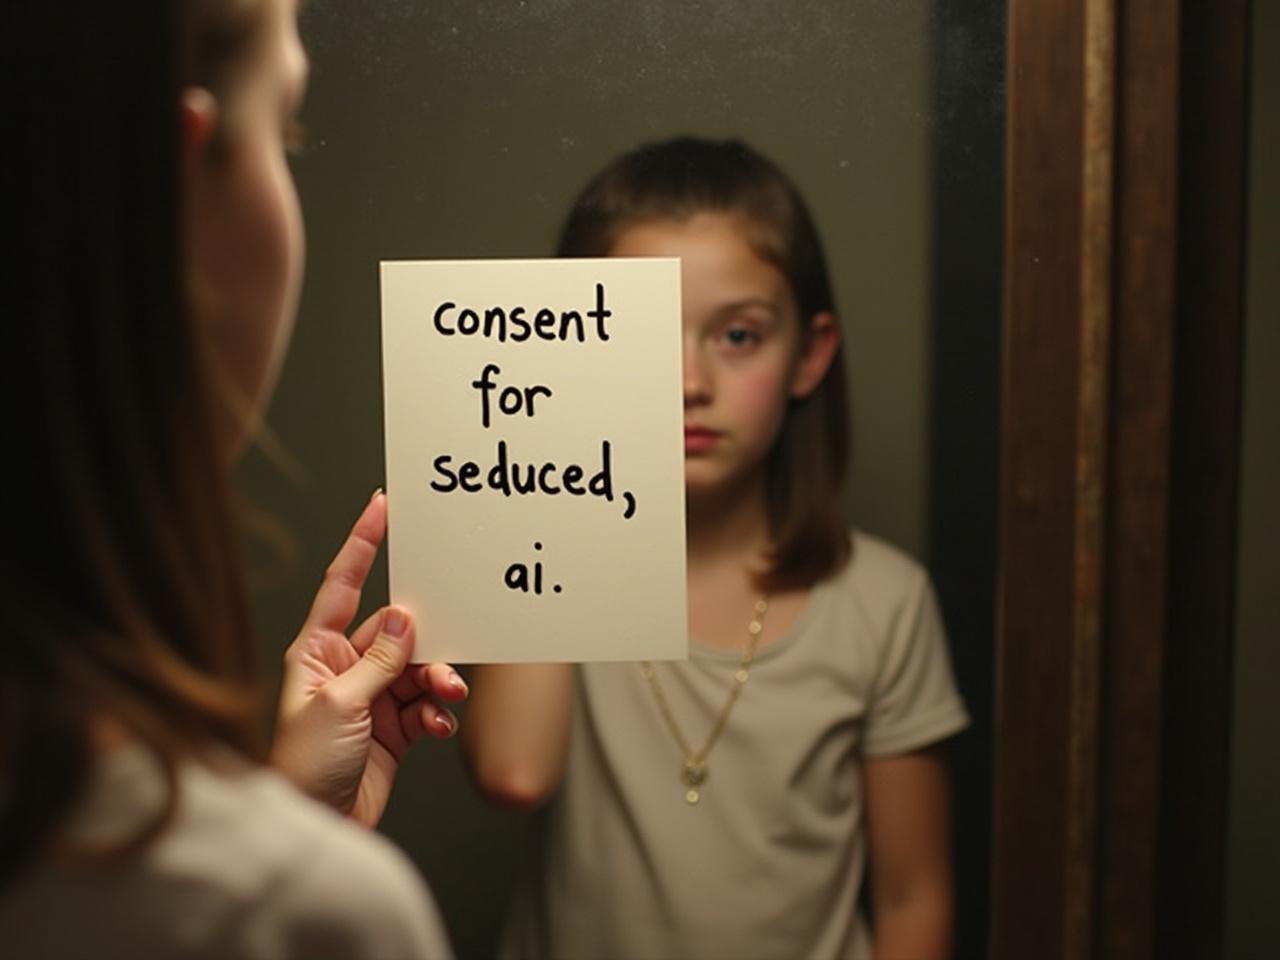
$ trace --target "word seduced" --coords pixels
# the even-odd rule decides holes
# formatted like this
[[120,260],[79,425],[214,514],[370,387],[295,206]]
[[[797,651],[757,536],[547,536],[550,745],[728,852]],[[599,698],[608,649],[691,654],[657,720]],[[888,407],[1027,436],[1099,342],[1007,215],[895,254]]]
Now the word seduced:
[[[495,461],[487,470],[475,461],[464,461],[454,468],[452,455],[437,456],[432,464],[439,479],[430,480],[430,487],[438,493],[481,493],[487,488],[505,496],[539,494],[554,496],[564,493],[575,497],[594,496],[612,503],[615,499],[613,483],[610,440],[601,441],[601,459],[599,468],[588,477],[586,468],[576,462],[562,467],[551,461],[536,463],[521,463],[511,459],[506,440],[498,440]],[[636,510],[635,496],[628,490],[621,493],[625,506],[623,519],[631,519]]]
[[601,283],[595,283],[595,305],[583,312],[576,310],[556,311],[546,307],[531,311],[523,305],[486,307],[482,310],[471,307],[460,308],[454,301],[444,301],[434,310],[433,323],[437,332],[445,336],[478,336],[503,342],[509,340],[518,343],[532,339],[586,342],[588,335],[587,318],[595,322],[591,328],[600,341],[609,341],[606,320],[614,314],[605,306],[605,286]]

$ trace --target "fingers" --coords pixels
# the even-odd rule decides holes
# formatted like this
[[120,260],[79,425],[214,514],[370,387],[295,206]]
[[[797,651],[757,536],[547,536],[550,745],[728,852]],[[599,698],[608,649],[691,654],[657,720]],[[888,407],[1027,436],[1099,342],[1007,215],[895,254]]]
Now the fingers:
[[392,694],[400,701],[406,703],[421,695],[426,694],[441,701],[456,702],[463,700],[468,696],[469,690],[465,682],[450,665],[443,663],[412,664],[391,687]]
[[[406,703],[425,693],[439,700],[450,702],[459,702],[469,696],[469,687],[453,667],[444,663],[416,664],[410,663],[389,688],[396,700]],[[351,636],[349,641],[357,654],[363,654],[377,636],[382,624],[382,619],[392,607],[387,607],[371,615]],[[401,607],[394,608],[408,618],[416,630],[416,624],[410,612]]]
[[373,704],[374,736],[398,763],[413,744],[428,736],[437,739],[445,739],[457,731],[459,725],[456,716],[446,708],[432,701],[428,694],[420,692],[406,703],[389,696],[377,698]]
[[410,744],[428,735],[440,739],[449,737],[456,731],[458,726],[456,718],[450,711],[425,699],[419,699],[402,707],[400,711],[401,728],[406,739]]
[[385,494],[378,490],[365,507],[346,540],[329,566],[310,610],[304,630],[330,630],[344,633],[359,607],[361,592],[386,532],[387,511]]
[[425,675],[426,687],[431,694],[447,702],[457,702],[465,699],[469,694],[469,688],[463,679],[451,665],[443,663],[422,665],[420,672]]
[[372,704],[376,697],[395,683],[407,667],[414,648],[415,628],[412,617],[400,607],[387,607],[381,614],[376,635],[363,651],[355,664],[329,682],[334,696],[347,702]]
[[[348,640],[355,653],[361,656],[370,647],[377,636],[386,615],[391,608],[384,607],[371,614],[351,635]],[[412,614],[400,606],[398,610],[412,621]]]
[[442,663],[410,665],[393,684],[390,690],[398,705],[400,728],[405,740],[403,749],[426,736],[442,739],[453,735],[458,728],[457,717],[440,701],[457,702],[465,698],[469,692],[466,684],[450,665]]

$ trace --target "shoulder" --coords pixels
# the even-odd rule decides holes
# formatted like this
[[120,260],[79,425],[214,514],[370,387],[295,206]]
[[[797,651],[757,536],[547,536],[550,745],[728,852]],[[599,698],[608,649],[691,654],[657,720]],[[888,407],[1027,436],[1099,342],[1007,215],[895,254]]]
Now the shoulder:
[[870,584],[883,588],[913,585],[928,577],[921,563],[904,550],[880,538],[854,528],[850,533],[851,550],[850,558],[841,573],[859,583]]
[[854,634],[861,638],[869,669],[868,706],[863,735],[862,751],[865,756],[889,756],[914,751],[956,733],[969,722],[953,678],[944,626],[931,581],[924,567],[905,552],[877,538],[854,531],[852,556],[839,578],[838,598],[861,622]]
[[932,608],[935,602],[928,573],[920,563],[905,551],[877,537],[858,530],[850,532],[851,550],[849,560],[830,581],[837,602],[848,608],[848,612],[878,637],[886,637],[902,617],[910,617],[924,607]]
[[[450,955],[437,912],[416,870],[392,844],[301,795],[275,773],[223,755],[214,765],[188,760],[177,768],[174,812],[155,839],[138,851],[106,859],[100,869],[48,859],[0,898],[0,939],[18,955],[91,956],[105,944],[120,956],[159,956],[269,958],[414,958]],[[158,760],[139,744],[129,744],[101,758],[68,829],[68,842],[108,849],[133,836],[163,809],[168,791]]]
[[226,772],[191,763],[183,772],[181,804],[177,819],[154,851],[161,872],[173,876],[186,864],[200,871],[199,882],[219,890],[226,899],[224,923],[216,933],[231,953],[257,956],[259,943],[275,945],[262,953],[318,957],[447,956],[449,952],[436,909],[417,870],[393,844],[304,796],[271,770],[255,769]]

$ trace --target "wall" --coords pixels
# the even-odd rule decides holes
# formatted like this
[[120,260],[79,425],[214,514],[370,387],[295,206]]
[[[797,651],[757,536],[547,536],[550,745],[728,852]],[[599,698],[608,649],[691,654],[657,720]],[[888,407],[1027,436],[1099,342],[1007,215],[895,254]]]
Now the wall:
[[1280,606],[1275,549],[1280,540],[1280,510],[1275,493],[1280,487],[1280,399],[1275,372],[1280,368],[1280,62],[1275,55],[1280,46],[1280,4],[1253,3],[1253,45],[1244,380],[1237,621],[1231,786],[1229,798],[1226,957],[1243,959],[1273,955],[1280,940],[1280,912],[1275,909],[1274,885],[1280,868],[1280,708]]
[[1001,336],[1003,219],[1004,95],[1006,8],[1005,0],[938,0],[933,21],[933,259],[930,338],[929,560],[946,620],[957,681],[970,709],[971,725],[950,747],[954,784],[957,957],[979,957],[987,954],[993,729],[998,443]]

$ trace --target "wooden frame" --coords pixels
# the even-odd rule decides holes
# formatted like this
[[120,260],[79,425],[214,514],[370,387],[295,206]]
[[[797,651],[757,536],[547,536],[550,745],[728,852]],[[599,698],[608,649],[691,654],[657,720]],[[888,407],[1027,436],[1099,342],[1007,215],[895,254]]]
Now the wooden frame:
[[995,958],[1212,957],[1221,952],[1222,872],[1234,566],[1243,254],[1247,0],[1196,6],[1167,0],[1009,0],[1003,392],[991,945]]

